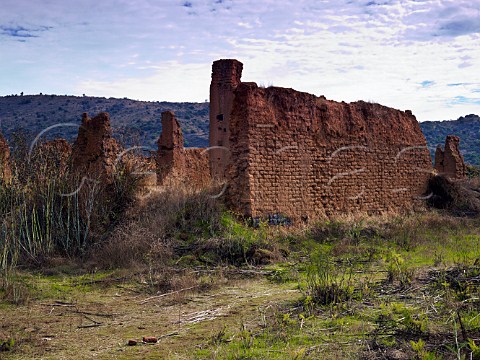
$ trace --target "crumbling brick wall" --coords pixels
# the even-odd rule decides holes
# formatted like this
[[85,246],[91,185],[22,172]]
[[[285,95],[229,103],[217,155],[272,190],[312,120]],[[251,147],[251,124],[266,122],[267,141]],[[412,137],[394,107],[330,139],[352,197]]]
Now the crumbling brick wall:
[[236,88],[240,83],[243,66],[239,61],[232,59],[219,60],[214,62],[212,68],[212,79],[210,87],[210,125],[209,142],[210,146],[209,151],[210,167],[212,178],[220,181],[224,179],[226,170],[230,161],[229,143],[230,135],[230,131],[229,126],[234,97],[234,92]]
[[7,142],[1,133],[0,134],[0,181],[8,182],[11,180],[12,172],[11,174],[10,159],[10,149]]
[[192,148],[184,149],[184,140],[181,128],[173,112],[167,111],[162,113],[162,132],[158,141],[157,172],[157,184],[163,186],[173,186],[181,184],[185,184],[195,188],[205,187],[210,181],[210,175],[208,151],[204,149]]
[[134,147],[124,150],[121,154],[121,163],[126,171],[135,177],[136,181],[136,185],[140,188],[152,188],[157,186],[157,157],[156,152],[146,156],[138,151],[141,149],[146,149],[146,147]]
[[82,121],[77,138],[72,148],[72,167],[73,171],[81,175],[104,180],[107,184],[112,182],[120,146],[112,136],[112,132],[109,115],[108,113],[102,112],[93,118],[89,118],[87,112],[82,115]]
[[462,155],[459,150],[459,146],[460,138],[457,136],[451,135],[446,136],[444,151],[440,145],[437,148],[435,154],[435,170],[440,174],[442,174],[452,179],[462,179],[466,178],[466,166]]
[[252,217],[281,214],[297,219],[310,219],[344,213],[364,212],[370,214],[411,209],[422,202],[432,170],[432,163],[425,139],[417,121],[410,111],[404,112],[379,105],[360,101],[350,104],[331,101],[295,90],[275,87],[261,88],[253,83],[241,83],[236,86],[230,121],[230,152],[231,160],[227,176],[227,201],[233,209]]

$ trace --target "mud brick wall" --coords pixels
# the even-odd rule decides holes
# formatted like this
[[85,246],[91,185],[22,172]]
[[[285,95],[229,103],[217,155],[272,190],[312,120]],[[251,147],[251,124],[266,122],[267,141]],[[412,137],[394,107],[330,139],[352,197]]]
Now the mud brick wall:
[[208,151],[202,148],[184,148],[185,158],[185,170],[184,183],[189,184],[195,189],[201,189],[207,187],[211,183],[211,179],[209,165],[209,158]]
[[172,184],[172,181],[183,177],[185,169],[184,140],[180,125],[175,117],[173,112],[167,111],[162,113],[162,132],[157,143],[158,145],[157,168],[157,184],[164,186]]
[[224,180],[226,170],[230,161],[229,143],[230,133],[229,125],[231,112],[234,98],[234,91],[240,82],[243,66],[239,61],[232,59],[219,60],[214,62],[212,68],[212,79],[210,87],[210,124],[209,141],[210,147],[209,151],[211,174],[214,179],[220,180]]
[[167,111],[162,113],[162,132],[158,141],[157,170],[157,184],[161,186],[176,186],[181,184],[185,184],[195,188],[200,188],[206,186],[210,181],[209,154],[205,149],[192,148],[184,149],[184,140],[181,128],[173,112]]
[[57,168],[62,172],[64,172],[68,166],[70,159],[72,155],[72,146],[67,140],[63,139],[56,139],[47,141],[39,145],[38,150],[48,161],[50,166],[53,166]]
[[446,138],[444,151],[441,146],[438,146],[435,153],[435,170],[440,174],[442,174],[452,179],[462,179],[466,178],[466,166],[463,157],[460,152],[459,147],[460,138],[449,134]]
[[82,115],[82,121],[77,138],[72,148],[72,167],[74,171],[84,176],[101,179],[107,183],[113,182],[113,175],[119,151],[119,146],[112,136],[109,114],[102,112],[93,118],[89,118],[87,112]]
[[339,103],[309,94],[283,88],[259,88],[255,83],[242,83],[237,86],[230,120],[230,149],[231,161],[227,176],[228,184],[226,197],[230,207],[244,214],[255,217],[278,213],[297,219],[307,220],[336,214],[362,212],[372,214],[411,209],[421,204],[432,169],[431,158],[418,123],[410,111],[401,111],[366,102]]

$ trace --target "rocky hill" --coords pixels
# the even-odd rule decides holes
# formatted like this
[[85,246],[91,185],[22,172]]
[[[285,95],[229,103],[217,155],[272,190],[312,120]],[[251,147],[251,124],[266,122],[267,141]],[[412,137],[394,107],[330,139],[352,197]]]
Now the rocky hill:
[[423,132],[426,138],[433,156],[435,149],[438,144],[444,144],[446,136],[452,134],[460,137],[460,149],[464,157],[466,163],[477,166],[480,166],[480,116],[472,114],[470,114],[456,120],[438,121],[433,121],[423,122],[420,124]]
[[114,134],[121,143],[128,145],[142,145],[157,148],[156,142],[161,132],[161,112],[168,110],[174,111],[182,126],[186,146],[193,147],[203,147],[208,144],[209,122],[209,103],[180,103],[135,101],[126,98],[122,99],[84,96],[85,97],[49,95],[0,96],[0,130],[6,137],[10,139],[20,133],[28,138],[32,138],[42,131],[54,125],[60,124],[45,133],[46,138],[63,137],[70,141],[75,139],[78,129],[70,124],[76,124],[80,125],[83,112],[88,112],[89,116],[94,116],[100,112],[108,112],[111,118]]
[[[148,102],[132,100],[126,98],[120,99],[116,98],[63,96],[55,95],[20,95],[0,97],[0,131],[9,139],[20,133],[30,138],[51,126],[59,124],[80,124],[82,112],[88,112],[90,116],[94,116],[98,113],[104,111],[110,114],[115,136],[125,145],[140,145],[157,148],[156,142],[161,132],[161,112],[170,110],[174,112],[182,127],[186,146],[191,147],[204,147],[208,145],[209,122],[209,103],[199,103]],[[478,115],[471,114],[456,120],[422,122],[421,127],[433,154],[437,145],[444,143],[446,135],[452,134],[460,136],[461,142],[460,147],[467,163],[480,167],[480,119]],[[64,125],[48,130],[45,134],[48,138],[63,137],[70,141],[74,140],[78,129],[70,125]]]

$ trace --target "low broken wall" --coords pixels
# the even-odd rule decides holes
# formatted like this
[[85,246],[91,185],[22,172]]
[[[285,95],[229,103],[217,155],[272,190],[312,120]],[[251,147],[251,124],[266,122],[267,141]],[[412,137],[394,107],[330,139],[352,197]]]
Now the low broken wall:
[[157,166],[157,184],[161,186],[172,186],[185,185],[195,189],[203,188],[209,184],[211,180],[209,162],[209,155],[208,150],[196,148],[184,148],[184,140],[181,128],[173,112],[167,111],[162,114],[162,132],[158,141]]

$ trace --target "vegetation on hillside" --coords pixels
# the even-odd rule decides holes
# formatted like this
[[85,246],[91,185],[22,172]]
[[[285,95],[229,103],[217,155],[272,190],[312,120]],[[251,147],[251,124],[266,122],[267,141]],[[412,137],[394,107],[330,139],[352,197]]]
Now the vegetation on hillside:
[[[86,96],[82,97],[51,95],[24,95],[16,96],[0,97],[0,130],[7,138],[11,139],[13,134],[18,131],[27,132],[33,137],[50,126],[63,123],[80,124],[83,111],[92,116],[105,111],[110,114],[114,135],[118,139],[124,144],[146,146],[156,150],[157,146],[156,142],[161,132],[161,112],[169,110],[174,111],[182,127],[186,146],[195,147],[203,147],[208,144],[209,120],[209,103],[182,103],[137,101],[129,99],[94,97]],[[70,141],[75,140],[78,128],[70,126],[62,126],[48,131],[45,135],[49,138],[62,137]]]

